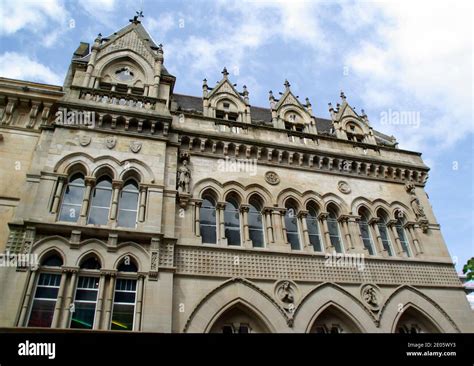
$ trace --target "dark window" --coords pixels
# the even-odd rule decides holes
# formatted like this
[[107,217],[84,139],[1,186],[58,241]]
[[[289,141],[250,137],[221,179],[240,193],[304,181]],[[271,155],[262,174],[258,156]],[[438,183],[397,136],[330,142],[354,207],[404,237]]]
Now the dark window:
[[285,225],[287,236],[287,240],[290,244],[292,250],[300,250],[300,244],[298,230],[297,218],[296,213],[296,209],[292,206],[288,206],[286,211],[284,221],[285,219]]
[[80,212],[84,196],[85,187],[84,182],[84,178],[82,174],[77,174],[72,176],[67,185],[64,193],[59,216],[59,221],[77,222],[80,215]]
[[130,180],[125,183],[123,188],[121,192],[119,203],[118,222],[118,226],[125,227],[135,228],[137,219],[138,209],[139,192],[137,183],[133,180]]
[[136,293],[136,280],[126,279],[117,279],[115,288],[111,326],[111,330],[133,330],[134,317],[135,313]]
[[379,215],[380,220],[378,224],[378,226],[382,242],[384,249],[388,251],[389,256],[393,256],[390,239],[387,226],[386,223],[386,219],[383,215]]
[[313,207],[309,207],[308,214],[306,219],[307,221],[308,232],[310,241],[310,243],[313,247],[314,251],[318,251],[318,252],[322,251],[321,240],[320,236],[319,225],[317,216],[317,212]]
[[88,258],[81,263],[80,268],[83,269],[97,270],[101,268],[101,264],[97,257],[93,256],[92,256]]
[[80,276],[78,282],[75,298],[74,307],[74,311],[71,318],[70,328],[88,329],[92,329],[94,324],[99,284],[99,279],[95,277]]
[[204,198],[200,210],[200,231],[202,238],[203,243],[209,243],[216,244],[216,210],[214,202],[209,196],[208,198]]
[[117,269],[118,271],[123,272],[137,272],[138,270],[138,268],[134,261],[129,258],[131,257],[125,257],[118,266]]
[[255,202],[250,201],[250,205],[248,219],[249,231],[249,235],[252,242],[253,247],[257,247],[261,248],[264,247],[264,240],[263,229],[262,216],[260,206]]
[[225,236],[227,239],[228,245],[241,245],[240,230],[240,215],[238,206],[237,202],[233,199],[229,199],[226,203],[224,212],[225,232]]
[[361,218],[359,221],[359,227],[364,247],[367,249],[370,255],[374,255],[373,243],[372,240],[368,223],[367,215],[364,213],[361,214]]
[[57,254],[51,254],[44,259],[41,264],[43,266],[55,267],[59,267],[63,265],[63,261],[61,257]]
[[330,209],[327,221],[329,232],[331,244],[335,249],[337,253],[342,253],[342,243],[340,235],[339,227],[337,219],[337,214],[335,210]]
[[406,254],[409,258],[410,256],[409,243],[406,236],[405,230],[402,223],[401,218],[398,218],[395,227],[399,237],[402,248],[402,249]]
[[38,280],[29,319],[28,326],[31,327],[50,327],[52,322],[59,289],[60,285],[61,275],[57,274],[51,274],[41,273]]
[[98,225],[105,225],[108,223],[110,207],[112,195],[112,183],[109,177],[104,176],[98,180],[98,182],[94,190],[89,214],[88,223]]

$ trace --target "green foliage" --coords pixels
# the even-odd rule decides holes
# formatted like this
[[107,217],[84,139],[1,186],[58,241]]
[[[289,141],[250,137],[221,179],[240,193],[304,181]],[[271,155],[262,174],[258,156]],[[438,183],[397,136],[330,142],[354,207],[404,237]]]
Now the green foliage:
[[467,281],[473,280],[474,278],[474,257],[471,257],[463,267],[463,273],[466,274],[467,277]]

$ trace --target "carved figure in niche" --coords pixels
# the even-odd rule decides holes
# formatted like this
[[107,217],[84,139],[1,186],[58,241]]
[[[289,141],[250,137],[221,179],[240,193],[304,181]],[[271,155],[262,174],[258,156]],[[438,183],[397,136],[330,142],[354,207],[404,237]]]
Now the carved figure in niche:
[[189,193],[189,185],[191,177],[191,173],[189,167],[187,166],[188,162],[185,158],[182,163],[181,167],[178,168],[178,192],[181,193]]

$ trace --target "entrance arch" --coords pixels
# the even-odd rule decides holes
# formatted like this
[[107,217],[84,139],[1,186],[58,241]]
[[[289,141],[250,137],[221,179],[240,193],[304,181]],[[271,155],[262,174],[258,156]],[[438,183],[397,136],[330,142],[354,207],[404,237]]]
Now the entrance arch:
[[311,333],[362,333],[362,331],[355,319],[343,309],[334,303],[330,303],[316,314],[314,321],[313,321],[309,331]]
[[441,333],[439,326],[434,323],[421,309],[419,309],[412,305],[409,305],[403,312],[398,319],[393,330],[397,333]]
[[269,333],[271,332],[265,321],[245,303],[239,300],[238,300],[233,304],[232,304],[219,315],[210,328],[209,333]]
[[292,330],[288,325],[288,317],[282,308],[264,291],[251,282],[241,278],[233,278],[223,283],[207,294],[198,304],[193,310],[187,321],[183,331],[189,333],[206,333],[217,330],[219,325],[224,323],[226,320],[239,319],[248,319],[258,329],[270,332],[292,332]]

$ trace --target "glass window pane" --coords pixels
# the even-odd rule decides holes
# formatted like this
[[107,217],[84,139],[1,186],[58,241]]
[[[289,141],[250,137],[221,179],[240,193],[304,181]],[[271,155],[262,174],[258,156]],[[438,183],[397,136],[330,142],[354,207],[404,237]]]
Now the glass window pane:
[[115,293],[114,300],[115,302],[122,303],[134,303],[135,301],[135,292],[128,292],[116,291]]
[[86,290],[78,289],[76,292],[76,300],[92,301],[96,301],[97,299],[97,291],[95,290]]
[[119,209],[137,210],[138,204],[138,197],[139,197],[138,193],[126,192],[122,191],[120,198],[119,205]]
[[210,243],[215,244],[216,242],[216,227],[214,226],[201,225],[200,230],[203,243]]
[[327,220],[330,238],[331,244],[335,249],[337,253],[342,253],[342,248],[339,230],[338,223],[336,219],[332,218],[328,218]]
[[114,304],[113,308],[113,312],[111,326],[111,330],[133,330],[134,309],[134,305],[118,304]]
[[63,203],[70,204],[82,204],[84,193],[85,188],[83,187],[74,186],[68,185],[66,188],[65,195],[64,193]]
[[284,219],[285,221],[285,226],[287,234],[287,241],[290,243],[291,249],[296,250],[300,249],[297,221],[296,210],[292,208],[287,208]]
[[104,208],[92,207],[89,216],[88,224],[102,225],[106,225],[108,222],[109,210],[108,208]]
[[110,205],[112,194],[112,190],[110,189],[104,189],[96,188],[94,194],[92,198],[92,206],[105,207],[109,207]]
[[38,286],[36,290],[35,297],[35,298],[50,299],[56,299],[58,294],[58,288],[56,287],[44,287]]
[[75,310],[72,315],[70,328],[83,329],[92,329],[93,327],[96,307],[96,303],[89,303],[75,302]]
[[136,225],[137,215],[137,211],[125,211],[121,210],[120,212],[119,210],[118,221],[118,226],[125,227],[134,228]]
[[49,300],[34,300],[33,303],[28,324],[29,327],[50,327],[52,322],[53,315],[56,302]]

